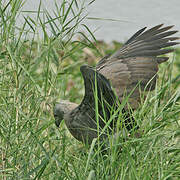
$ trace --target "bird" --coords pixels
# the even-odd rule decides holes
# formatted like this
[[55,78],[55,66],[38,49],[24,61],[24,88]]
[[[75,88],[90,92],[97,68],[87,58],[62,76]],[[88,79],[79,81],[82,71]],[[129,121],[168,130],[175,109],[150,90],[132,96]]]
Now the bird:
[[[158,65],[167,61],[168,57],[160,56],[162,55],[173,52],[174,48],[168,48],[180,43],[176,41],[180,38],[172,36],[179,31],[173,30],[171,29],[175,26],[164,26],[164,24],[160,24],[148,29],[145,27],[136,32],[133,36],[128,39],[121,48],[114,53],[106,56],[97,63],[96,67],[92,67],[87,65],[82,65],[80,68],[81,73],[84,81],[85,91],[84,97],[79,105],[75,103],[65,100],[61,100],[54,108],[54,117],[56,126],[59,127],[62,120],[64,119],[66,126],[74,138],[86,144],[91,144],[94,138],[98,138],[102,141],[107,138],[108,134],[112,134],[115,133],[118,121],[121,121],[122,115],[124,120],[123,126],[129,131],[134,127],[134,119],[131,113],[136,110],[141,103],[140,96],[141,91],[154,91],[158,77],[157,73],[158,71]],[[126,105],[121,108],[122,103],[128,95]],[[131,107],[132,108],[128,108],[127,104]],[[119,113],[119,109],[121,109],[121,113]]]

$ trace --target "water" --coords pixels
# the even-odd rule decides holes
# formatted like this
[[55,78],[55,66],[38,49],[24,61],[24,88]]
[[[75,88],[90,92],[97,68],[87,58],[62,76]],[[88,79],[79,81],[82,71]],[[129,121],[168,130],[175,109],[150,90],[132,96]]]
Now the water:
[[[120,21],[96,20],[85,20],[85,24],[94,32],[96,38],[100,40],[104,40],[108,42],[114,40],[120,41],[124,41],[134,33],[141,28],[145,26],[151,27],[155,25],[163,23],[166,25],[175,25],[174,29],[180,30],[180,0],[136,0],[132,1],[122,0],[97,0],[89,6],[87,10],[89,13],[88,17],[103,18],[119,20]],[[26,4],[24,5],[23,10],[38,10],[39,0],[27,0]],[[42,1],[44,7],[51,11],[54,7],[53,6],[52,0],[46,0]],[[62,2],[61,0],[56,2]],[[177,34],[180,36],[180,33]]]
[[97,25],[101,28],[97,31],[96,36],[101,39],[105,39],[106,41],[117,40],[122,41],[126,39],[139,29],[145,26],[151,27],[152,26],[163,23],[166,25],[176,25],[175,29],[180,29],[180,0],[136,0],[132,1],[122,0],[110,0],[105,2],[104,0],[99,0],[94,3],[90,9],[90,15],[100,17],[118,19],[127,21],[129,22],[105,22],[101,21],[95,22],[88,22],[90,27],[95,28]]

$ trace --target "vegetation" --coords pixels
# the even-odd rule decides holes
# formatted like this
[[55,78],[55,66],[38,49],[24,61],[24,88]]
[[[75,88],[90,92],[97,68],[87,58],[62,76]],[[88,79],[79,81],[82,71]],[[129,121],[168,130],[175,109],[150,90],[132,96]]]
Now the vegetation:
[[[42,9],[40,4],[34,18],[27,16],[27,12],[22,12],[21,8],[24,2],[20,0],[12,0],[8,2],[0,2],[0,105],[0,179],[105,179],[122,179],[126,180],[139,179],[155,179],[168,180],[180,178],[180,103],[180,51],[178,48],[174,54],[170,54],[170,60],[166,63],[161,65],[159,75],[160,77],[154,93],[148,93],[146,100],[134,114],[134,116],[140,127],[141,136],[134,135],[127,137],[126,142],[120,138],[116,144],[110,147],[106,153],[102,154],[100,150],[95,150],[93,143],[90,148],[77,141],[72,137],[62,122],[60,129],[54,125],[53,110],[54,104],[61,99],[67,99],[79,104],[83,96],[83,81],[79,69],[80,65],[86,63],[93,65],[107,53],[112,53],[122,45],[120,43],[114,42],[109,45],[103,42],[98,42],[87,26],[82,22],[85,17],[84,13],[84,9],[88,6],[87,2],[81,4],[76,0],[63,1],[55,4],[56,8],[53,15],[46,10]],[[19,27],[16,22],[19,15],[24,15],[24,22]],[[80,37],[79,41],[74,40],[75,35]],[[85,33],[79,32],[78,27],[81,27]],[[41,39],[38,30],[42,31],[43,36]],[[50,28],[52,35],[47,34]]]

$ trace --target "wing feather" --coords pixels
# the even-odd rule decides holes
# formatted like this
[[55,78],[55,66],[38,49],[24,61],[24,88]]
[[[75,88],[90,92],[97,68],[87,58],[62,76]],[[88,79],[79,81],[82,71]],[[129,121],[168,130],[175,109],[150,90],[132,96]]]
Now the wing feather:
[[[106,118],[109,119],[110,115],[111,108],[110,107],[116,106],[117,100],[116,102],[116,97],[110,83],[109,82],[106,77],[99,73],[94,69],[91,67],[86,65],[82,65],[80,69],[83,76],[85,88],[85,94],[83,100],[80,105],[79,107],[81,112],[84,111],[84,105],[88,105],[86,106],[89,107],[88,112],[89,115],[92,119],[92,114],[94,114],[94,121],[96,121],[95,118],[95,87],[96,85],[95,84],[97,83],[97,89],[98,107],[99,115],[105,119],[103,111],[104,112],[106,113]],[[104,127],[104,122],[100,119],[99,123],[102,128]],[[87,107],[85,111],[87,112]]]
[[173,49],[162,49],[167,47],[171,47],[180,43],[174,41],[180,39],[177,37],[170,37],[178,31],[170,30],[173,26],[167,26],[162,28],[163,24],[160,24],[146,31],[146,27],[141,29],[137,32],[123,45],[121,49],[116,52],[112,55],[105,58],[97,64],[96,68],[98,72],[105,76],[111,83],[115,90],[120,100],[122,100],[125,94],[128,94],[134,91],[129,99],[129,103],[131,104],[132,108],[137,109],[140,99],[140,90],[154,90],[156,82],[158,75],[157,76],[158,68],[158,64],[162,63],[168,60],[168,57],[157,57],[161,55],[173,52]]

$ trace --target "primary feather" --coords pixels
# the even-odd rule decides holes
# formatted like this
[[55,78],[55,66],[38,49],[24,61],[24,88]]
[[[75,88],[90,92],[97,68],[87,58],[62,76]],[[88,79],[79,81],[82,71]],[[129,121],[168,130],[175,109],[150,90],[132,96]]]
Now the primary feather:
[[[140,90],[154,90],[157,78],[158,64],[159,64],[168,60],[168,57],[159,57],[157,56],[172,52],[174,49],[161,49],[165,47],[170,47],[180,43],[174,41],[180,38],[176,37],[170,37],[178,31],[169,31],[174,26],[168,26],[163,28],[163,23],[148,30],[144,28],[140,30],[136,33],[124,44],[122,48],[107,58],[102,60],[98,63],[96,67],[97,71],[106,77],[110,81],[116,92],[120,100],[122,100],[125,93],[128,94],[133,91],[133,92],[129,99],[129,102],[133,109],[136,109],[138,106],[140,98]],[[138,82],[140,84],[137,86]]]
[[[176,37],[170,37],[178,31],[170,30],[173,26],[162,27],[163,23],[147,30],[143,28],[137,32],[116,52],[114,54],[105,56],[102,60],[100,60],[95,69],[86,65],[81,66],[81,72],[83,76],[85,88],[85,95],[80,105],[79,106],[73,105],[75,108],[70,111],[70,108],[64,115],[65,122],[72,135],[77,139],[90,144],[97,135],[98,127],[100,127],[100,131],[105,127],[108,120],[110,119],[112,108],[117,109],[118,105],[117,101],[122,102],[125,95],[132,93],[128,99],[128,102],[131,106],[133,110],[137,108],[140,102],[140,91],[146,90],[150,91],[154,90],[157,78],[158,65],[168,60],[168,57],[159,56],[173,51],[173,49],[162,49],[164,48],[173,46],[180,43],[175,41],[180,38]],[[125,114],[125,125],[129,131],[133,127],[131,123],[133,118],[126,108],[121,111]],[[57,113],[62,111],[63,107],[56,105],[54,114],[56,115],[56,123],[62,120],[62,113]],[[98,108],[98,123],[97,120],[95,106],[96,102],[94,94],[97,86]],[[116,119],[109,123],[109,124],[110,129],[107,130],[113,133],[113,130],[116,125]],[[102,133],[101,138],[107,137],[105,133]],[[115,91],[112,90],[112,86]]]

